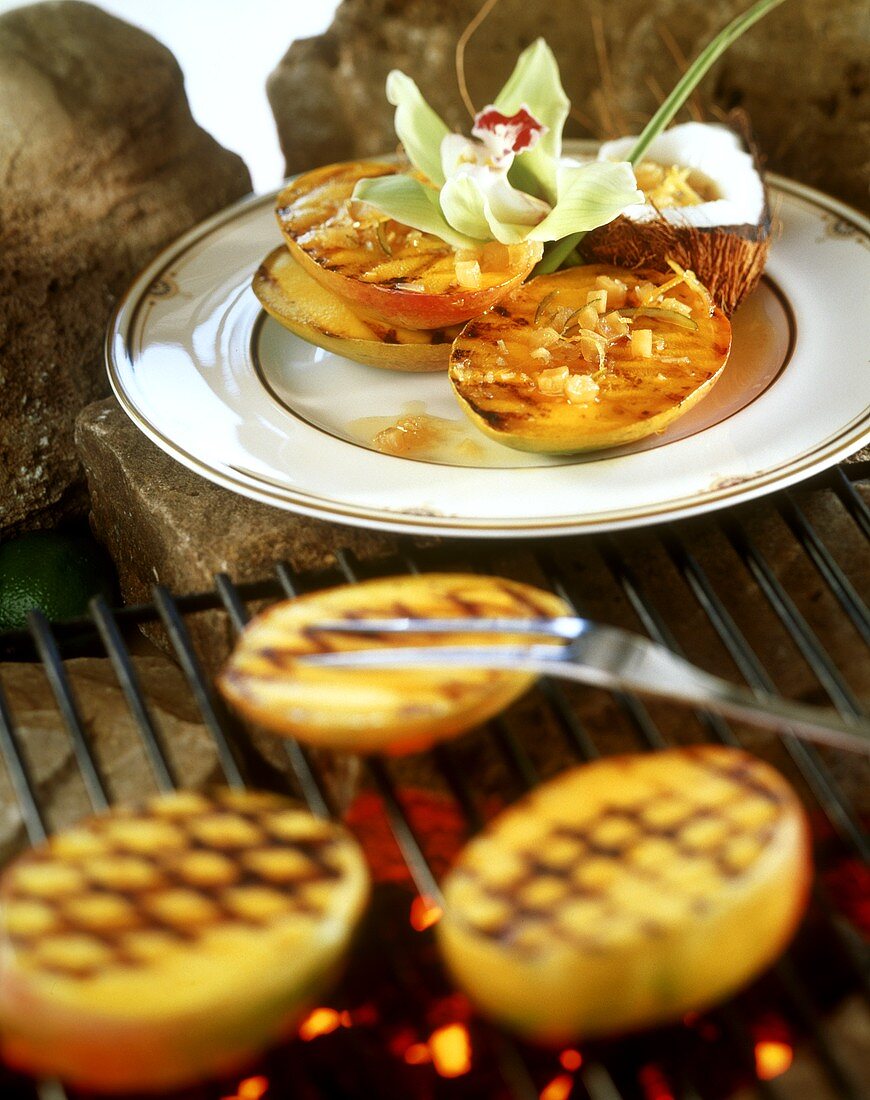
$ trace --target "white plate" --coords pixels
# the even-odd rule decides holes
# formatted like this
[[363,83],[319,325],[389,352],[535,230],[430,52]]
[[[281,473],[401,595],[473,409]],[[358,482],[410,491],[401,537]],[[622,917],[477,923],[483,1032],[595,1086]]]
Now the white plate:
[[[699,513],[781,488],[835,463],[870,440],[870,377],[865,358],[870,339],[866,294],[870,281],[870,221],[836,201],[776,176],[770,180],[773,206],[782,228],[772,250],[765,281],[734,318],[734,347],[723,377],[708,397],[664,434],[642,443],[585,457],[553,458],[516,453],[484,438],[463,418],[444,375],[395,374],[361,366],[306,344],[264,315],[249,285],[258,263],[280,240],[273,213],[274,196],[255,197],[225,210],[178,240],[140,275],[117,310],[107,337],[107,362],[113,389],[128,414],[155,443],[195,472],[244,496],[313,516],[365,527],[409,533],[498,537],[610,530]],[[450,420],[433,462],[385,455],[371,447],[375,432],[408,412],[423,412]]]

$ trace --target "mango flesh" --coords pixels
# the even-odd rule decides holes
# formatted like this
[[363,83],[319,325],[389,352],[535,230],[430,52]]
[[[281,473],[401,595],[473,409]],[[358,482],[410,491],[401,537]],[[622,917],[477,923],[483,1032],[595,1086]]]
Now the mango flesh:
[[251,720],[276,732],[318,745],[359,752],[385,751],[394,754],[416,751],[467,730],[502,710],[532,683],[531,675],[482,669],[342,669],[305,666],[296,658],[319,651],[423,645],[498,644],[527,640],[514,635],[434,634],[384,635],[377,638],[331,632],[312,633],[308,628],[318,622],[342,619],[416,617],[463,619],[473,616],[530,618],[570,613],[557,596],[521,583],[495,577],[453,574],[424,574],[380,579],[314,593],[274,605],[250,621],[218,679],[218,687],[230,704]]
[[[731,326],[723,313],[684,283],[667,293],[690,309],[696,331],[689,331],[651,315],[628,315],[621,308],[612,311],[631,318],[630,328],[651,330],[654,353],[648,358],[636,354],[628,338],[612,342],[602,366],[583,358],[580,335],[561,336],[562,318],[584,308],[600,277],[621,281],[631,291],[642,283],[664,284],[671,276],[594,264],[533,278],[486,314],[467,323],[453,344],[448,375],[461,408],[481,431],[502,444],[521,450],[542,453],[575,453],[623,445],[660,432],[704,397],[720,376],[730,352]],[[588,391],[578,399],[548,391],[546,374],[562,368],[589,381]]]
[[10,864],[0,880],[0,1049],[10,1064],[37,1076],[56,1076],[79,1087],[110,1092],[166,1090],[234,1070],[291,1029],[334,977],[368,897],[368,875],[359,847],[341,827],[318,819],[288,800],[272,794],[219,790],[208,796],[187,792],[157,796],[141,809],[118,809],[87,819]]
[[352,192],[359,179],[391,175],[401,171],[397,165],[373,162],[341,162],[297,176],[278,196],[276,212],[280,229],[294,258],[316,281],[352,305],[355,311],[391,326],[412,329],[436,329],[459,324],[489,308],[523,281],[541,256],[543,247],[535,241],[506,246],[490,241],[460,258],[477,265],[477,275],[463,280],[456,265],[460,257],[456,249],[439,238],[383,217],[370,205],[351,200]]
[[445,912],[437,927],[439,947],[454,979],[486,1015],[532,1041],[554,1044],[657,1025],[707,1007],[741,987],[774,960],[788,942],[804,910],[811,877],[811,851],[808,825],[798,799],[783,778],[766,764],[738,750],[714,745],[640,755],[612,757],[573,769],[548,782],[494,820],[481,835],[467,845],[444,882]]
[[437,330],[403,329],[389,326],[384,322],[365,318],[354,311],[350,304],[328,290],[304,271],[286,247],[280,246],[267,256],[253,278],[253,290],[268,313],[286,328],[308,342],[356,362],[383,369],[416,372],[446,371],[453,337],[458,333],[457,328]]

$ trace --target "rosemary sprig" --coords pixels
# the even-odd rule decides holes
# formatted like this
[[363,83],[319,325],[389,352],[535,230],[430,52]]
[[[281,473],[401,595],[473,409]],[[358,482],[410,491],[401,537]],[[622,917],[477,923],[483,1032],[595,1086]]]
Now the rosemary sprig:
[[[672,91],[652,117],[637,140],[628,158],[630,164],[635,165],[646,151],[651,143],[670,123],[714,63],[741,35],[784,0],[758,0],[753,6],[726,26],[705,48],[688,68]],[[578,245],[585,234],[580,232],[561,239],[546,253],[534,270],[533,275],[550,273],[557,270]]]

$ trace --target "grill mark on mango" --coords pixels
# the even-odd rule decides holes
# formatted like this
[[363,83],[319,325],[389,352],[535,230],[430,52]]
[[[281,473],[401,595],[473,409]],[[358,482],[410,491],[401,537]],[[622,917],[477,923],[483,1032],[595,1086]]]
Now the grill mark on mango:
[[[508,884],[494,885],[484,874],[467,865],[457,869],[457,877],[476,882],[485,899],[504,903],[510,911],[502,921],[483,925],[475,921],[473,913],[454,913],[470,930],[483,937],[499,941],[524,954],[536,954],[536,950],[517,942],[526,921],[538,921],[547,938],[572,944],[580,950],[598,954],[606,949],[606,943],[586,934],[576,936],[559,921],[560,910],[574,901],[596,901],[614,914],[621,912],[609,900],[608,887],[584,884],[577,876],[596,859],[617,864],[619,873],[661,884],[683,901],[686,913],[701,914],[709,910],[711,900],[681,888],[660,870],[631,862],[631,853],[647,840],[666,841],[677,860],[707,860],[717,876],[725,881],[739,877],[755,862],[754,858],[745,866],[733,866],[726,854],[732,842],[743,839],[756,843],[760,854],[773,837],[786,800],[783,793],[770,788],[756,773],[750,758],[728,765],[717,764],[699,746],[696,752],[685,750],[706,771],[735,785],[736,791],[721,805],[695,805],[671,824],[655,824],[647,816],[663,801],[683,798],[679,791],[666,791],[642,798],[630,806],[602,806],[593,818],[581,825],[554,825],[545,836],[536,838],[535,849],[514,850],[522,863],[519,873]],[[760,797],[776,810],[774,818],[751,827],[743,827],[728,814],[744,805],[746,793]],[[563,898],[546,906],[531,906],[521,900],[522,893],[543,877],[555,879],[567,886]],[[699,845],[687,841],[683,834],[694,824],[705,821],[723,822],[725,827],[716,841]],[[602,842],[594,836],[606,823],[622,820],[632,825],[635,831],[621,841]],[[576,843],[577,855],[570,863],[549,861],[545,854],[550,843],[561,840]],[[642,916],[635,921],[637,933],[651,939],[665,935],[666,929],[653,919]]]
[[[390,290],[400,289],[405,282],[420,280],[425,284],[431,274],[439,280],[447,279],[449,288],[455,291],[458,287],[454,264],[454,250],[439,238],[388,219],[392,236],[390,257],[386,257],[378,235],[378,217],[369,221],[353,215],[349,209],[355,184],[361,179],[392,175],[401,170],[399,166],[373,163],[350,163],[338,165],[329,170],[317,170],[301,177],[282,192],[275,212],[281,228],[319,267]],[[379,275],[377,269],[387,266],[405,265],[400,273]],[[343,230],[347,230],[347,239],[340,238]],[[409,236],[418,243],[408,243]]]
[[[604,366],[590,365],[581,356],[579,340],[559,337],[543,345],[535,338],[546,325],[531,319],[551,286],[570,294],[559,300],[561,309],[581,305],[598,272],[637,282],[642,275],[594,265],[531,280],[503,301],[500,313],[490,310],[470,331],[467,325],[448,363],[449,378],[464,408],[483,431],[507,444],[542,452],[567,453],[615,445],[644,437],[678,417],[716,381],[729,351],[727,320],[720,314],[705,317],[693,292],[679,286],[673,294],[694,309],[700,329],[690,334],[653,318],[635,327],[652,328],[655,340],[665,340],[665,348],[646,360],[631,352],[627,336],[620,336],[608,346]],[[572,402],[564,394],[538,388],[537,379],[545,370],[567,366],[572,375],[592,373],[599,388],[593,399]],[[532,381],[498,380],[500,372],[512,370]],[[652,281],[663,283],[664,276],[655,274]],[[520,416],[533,409],[533,417]]]
[[[81,980],[94,978],[118,966],[147,967],[148,960],[134,957],[123,943],[132,934],[156,931],[178,945],[194,946],[206,932],[226,923],[256,929],[288,915],[319,916],[323,910],[301,894],[310,885],[336,883],[343,875],[335,860],[343,842],[339,833],[286,840],[276,830],[276,818],[289,812],[306,816],[288,800],[267,809],[226,804],[217,794],[198,812],[170,820],[149,811],[117,811],[87,820],[80,827],[101,841],[101,852],[77,858],[54,856],[48,846],[23,856],[3,878],[3,900],[8,904],[17,901],[36,901],[51,910],[54,920],[50,931],[44,934],[6,933],[14,949],[33,955],[43,940],[84,935],[110,953],[109,963],[76,966],[33,960],[39,972]],[[252,850],[259,855],[295,853],[304,860],[303,869],[285,878],[250,867],[251,850],[246,846],[209,843],[192,829],[217,815],[243,822],[260,830]],[[164,850],[140,852],[109,836],[110,823],[119,820],[151,822],[169,820],[181,831],[181,844]],[[72,866],[82,871],[84,886],[55,899],[16,883],[16,868],[42,863]],[[154,883],[141,887],[115,885],[95,879],[95,860],[131,856],[155,871]],[[119,928],[75,917],[76,902],[99,897],[120,899],[131,911],[132,923]],[[208,917],[188,922],[157,913],[156,905],[174,891],[184,891],[201,900],[209,911]],[[279,912],[262,915],[242,912],[232,906],[232,892],[250,887],[266,889],[284,899]],[[182,867],[185,857],[218,852],[232,868],[232,880],[210,883]]]

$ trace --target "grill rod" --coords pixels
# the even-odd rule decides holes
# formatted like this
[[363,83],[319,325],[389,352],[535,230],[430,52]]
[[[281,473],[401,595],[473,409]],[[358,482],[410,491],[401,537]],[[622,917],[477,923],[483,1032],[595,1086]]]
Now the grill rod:
[[[38,647],[63,714],[71,721],[70,732],[82,776],[89,776],[88,785],[90,796],[98,802],[105,793],[101,777],[88,746],[85,732],[78,717],[74,696],[62,668],[58,643],[51,628],[37,620],[32,626]],[[38,842],[45,834],[45,824],[39,798],[6,700],[0,691],[0,749],[6,761],[13,789],[21,807],[25,827],[31,842]],[[831,822],[847,826],[836,831],[849,842],[863,837],[857,818],[820,757],[808,763],[804,777]],[[557,685],[543,684],[542,693],[550,704],[565,735],[566,744],[574,747],[578,756],[590,758],[596,751],[593,742],[572,710],[564,694]],[[841,470],[830,478],[831,487],[859,529],[865,534],[870,534],[870,512]],[[627,715],[637,714],[636,728],[649,747],[657,747],[665,740],[642,706],[629,698],[621,701]],[[171,622],[176,615],[181,622],[181,612],[225,604],[218,584],[217,596],[210,594],[168,602],[165,607],[166,616]],[[674,544],[687,567],[680,572],[697,594],[713,593],[713,589],[707,577],[679,540]],[[723,642],[730,641],[735,652],[739,653],[746,668],[762,680],[768,675],[742,638],[725,630],[719,635]],[[842,605],[850,600],[830,584],[819,555],[813,555],[806,547],[816,539],[823,546],[815,529],[809,525],[810,536],[798,539],[802,547]],[[843,1078],[837,1068],[825,1054],[817,1034],[812,1034],[813,1042],[820,1053],[830,1080],[840,1096],[857,1095],[853,1090],[845,1091]],[[236,594],[241,607],[244,598],[279,595],[279,584],[270,580],[260,584],[242,587]],[[464,774],[454,765],[451,776],[445,777],[451,790],[464,791],[460,806],[475,806],[474,798]],[[125,684],[117,663],[116,670],[132,713],[137,717],[139,706],[147,708],[136,682]],[[214,710],[214,723],[225,739],[228,751],[234,737],[244,737],[240,729],[230,729],[232,720]],[[185,669],[193,690],[201,692],[207,701],[210,690],[195,662]],[[126,615],[124,610],[117,614],[116,622],[155,619],[155,607],[145,605]],[[526,782],[536,782],[537,775],[525,753],[525,760],[515,759],[513,769],[515,776],[523,776]],[[183,664],[185,655],[193,653],[189,637],[185,637],[186,631],[177,632],[173,640]],[[425,862],[424,845],[418,837],[414,837],[414,843],[408,846],[405,855],[408,860]],[[790,614],[786,604],[785,614],[780,616],[791,638],[802,633],[799,621]],[[510,736],[498,743],[498,750],[508,757],[514,756],[518,747],[506,724],[503,729]],[[96,610],[93,620],[99,630],[111,660],[113,645],[106,640],[106,622]],[[715,595],[713,600],[702,604],[715,628],[717,605],[728,616],[724,606]],[[400,797],[396,796],[390,813],[399,821],[408,819]],[[159,752],[149,751],[149,758],[156,783],[160,786]],[[777,1081],[772,1089],[770,1083],[758,1084],[767,1095],[784,1095]],[[445,746],[435,761],[452,761],[454,754],[453,746]],[[755,557],[756,575],[768,580],[766,565]],[[480,824],[481,814],[467,815],[470,832]],[[751,1056],[751,1041],[748,1037],[741,1050],[747,1062]],[[768,585],[767,597],[773,604],[778,595],[775,585]],[[808,647],[805,635],[802,639],[809,658],[816,658],[811,641]],[[779,967],[778,980],[787,982],[789,970]],[[653,607],[646,598],[638,594],[638,607]],[[62,1090],[43,1094],[54,1100],[63,1094]],[[595,1072],[584,1066],[586,1078],[595,1079]],[[795,1016],[802,1017],[800,1006],[792,1003]],[[392,783],[388,765],[384,765],[386,781]],[[852,705],[846,694],[839,700],[847,706]],[[314,767],[311,778],[317,783],[318,772]],[[594,1100],[603,1100],[605,1094],[599,1091]],[[290,758],[294,772],[299,778],[299,770]],[[843,606],[853,623],[855,617]],[[351,556],[345,556],[345,565],[352,561]],[[579,751],[585,745],[592,753]],[[64,632],[62,627],[57,633],[62,639]],[[720,625],[727,625],[727,619],[722,618]],[[145,727],[139,722],[146,740]],[[811,997],[806,1003],[812,1007]]]

